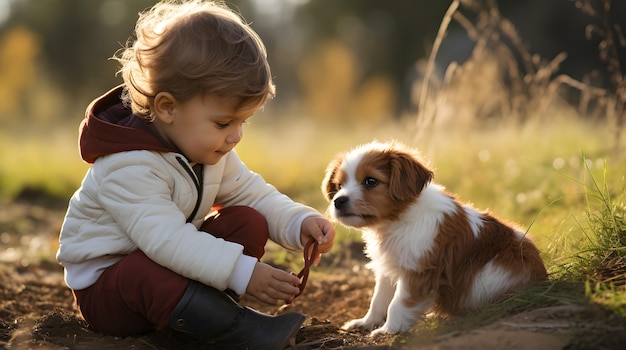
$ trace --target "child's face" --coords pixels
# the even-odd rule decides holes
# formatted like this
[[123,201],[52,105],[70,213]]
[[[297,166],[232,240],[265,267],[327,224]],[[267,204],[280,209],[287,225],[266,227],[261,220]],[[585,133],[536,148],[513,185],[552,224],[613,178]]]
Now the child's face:
[[172,105],[171,115],[167,122],[158,127],[164,137],[180,150],[190,161],[210,165],[216,163],[239,143],[243,136],[243,125],[253,114],[258,108],[243,108],[237,109],[237,98],[224,98],[211,94],[209,95],[198,95],[187,101],[180,103],[175,101]]

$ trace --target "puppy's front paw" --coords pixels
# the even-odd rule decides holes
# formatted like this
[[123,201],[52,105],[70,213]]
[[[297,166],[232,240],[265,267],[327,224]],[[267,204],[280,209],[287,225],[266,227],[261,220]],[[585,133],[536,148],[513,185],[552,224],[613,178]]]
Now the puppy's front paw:
[[392,322],[388,319],[381,327],[373,330],[370,334],[370,336],[374,336],[384,334],[392,334],[401,333],[409,330],[411,323],[396,323]]
[[351,330],[358,329],[371,330],[375,328],[380,324],[378,323],[377,323],[371,319],[366,317],[360,319],[356,319],[346,322],[341,328],[344,330]]
[[381,335],[393,333],[398,333],[398,331],[393,330],[389,329],[388,325],[386,322],[383,326],[372,331],[370,334],[371,337],[374,337],[378,335]]

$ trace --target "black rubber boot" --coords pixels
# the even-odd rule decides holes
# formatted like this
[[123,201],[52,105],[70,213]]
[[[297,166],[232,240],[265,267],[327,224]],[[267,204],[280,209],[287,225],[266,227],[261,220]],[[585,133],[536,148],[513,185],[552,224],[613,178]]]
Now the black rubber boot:
[[289,345],[289,341],[296,335],[305,319],[305,315],[296,312],[292,312],[276,316],[267,315],[240,305],[224,292],[195,281],[191,281],[185,293],[173,311],[170,320],[170,327],[177,331],[210,338],[216,346],[231,349],[283,350]]

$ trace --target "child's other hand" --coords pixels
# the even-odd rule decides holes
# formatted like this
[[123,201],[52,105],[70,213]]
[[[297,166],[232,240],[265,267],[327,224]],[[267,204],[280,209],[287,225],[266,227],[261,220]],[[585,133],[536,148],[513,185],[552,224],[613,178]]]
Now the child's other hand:
[[246,292],[256,298],[265,303],[272,305],[276,305],[280,299],[290,303],[299,292],[299,287],[300,281],[298,277],[285,271],[273,267],[267,264],[258,261],[255,266],[249,283]]
[[[300,235],[301,243],[304,245],[312,238],[316,240],[319,244],[317,257],[313,257],[313,265],[317,266],[323,253],[330,251],[334,243],[335,233],[334,226],[329,221],[324,218],[318,217],[309,217],[303,221],[301,229],[301,237]],[[310,252],[306,253],[310,255]]]

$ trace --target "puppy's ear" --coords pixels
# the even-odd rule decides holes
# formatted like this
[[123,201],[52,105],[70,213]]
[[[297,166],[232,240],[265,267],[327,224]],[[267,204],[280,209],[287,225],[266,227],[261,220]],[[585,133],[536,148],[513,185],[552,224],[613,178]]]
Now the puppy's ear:
[[409,153],[402,151],[392,151],[390,155],[390,179],[389,190],[391,198],[397,201],[404,201],[416,198],[421,192],[432,180],[434,175],[432,171],[425,166],[417,157]]
[[338,156],[329,164],[326,170],[324,179],[323,179],[321,187],[322,192],[328,201],[331,201],[334,196],[339,190],[337,182],[335,181],[338,169],[342,162],[341,159],[343,158]]

